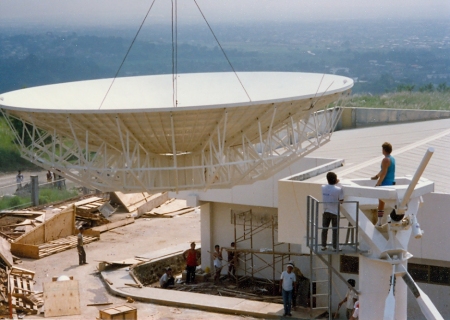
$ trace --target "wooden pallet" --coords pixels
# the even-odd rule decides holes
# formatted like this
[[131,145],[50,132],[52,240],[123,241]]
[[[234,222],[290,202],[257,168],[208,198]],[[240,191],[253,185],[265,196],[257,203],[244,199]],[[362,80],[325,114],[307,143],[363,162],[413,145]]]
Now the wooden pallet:
[[38,314],[39,308],[44,305],[43,298],[43,292],[34,292],[33,287],[34,281],[31,275],[25,274],[19,275],[15,274],[11,274],[10,277],[11,289],[11,298],[12,304],[17,311],[22,311],[28,313],[34,314]]
[[97,209],[105,203],[105,201],[97,201],[78,207],[77,208],[77,212],[82,211],[80,212],[87,213],[91,213],[99,210]]
[[[60,252],[73,248],[77,247],[77,236],[68,236],[68,237],[55,240],[39,245],[39,258],[41,258]],[[99,237],[83,236],[83,240],[84,244],[87,244],[100,239]]]

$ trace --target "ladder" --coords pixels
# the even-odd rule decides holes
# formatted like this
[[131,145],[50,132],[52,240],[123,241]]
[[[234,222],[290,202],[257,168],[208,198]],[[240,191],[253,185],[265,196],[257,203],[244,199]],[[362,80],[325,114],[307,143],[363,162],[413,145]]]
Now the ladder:
[[327,255],[325,262],[317,255],[310,249],[310,270],[311,274],[310,279],[310,297],[311,318],[314,310],[321,310],[330,312],[331,300],[331,272],[330,268],[332,264],[332,259],[333,255]]

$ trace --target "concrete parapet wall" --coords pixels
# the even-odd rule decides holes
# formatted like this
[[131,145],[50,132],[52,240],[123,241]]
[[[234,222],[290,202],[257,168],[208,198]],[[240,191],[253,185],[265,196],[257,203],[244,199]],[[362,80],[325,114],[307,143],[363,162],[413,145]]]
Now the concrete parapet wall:
[[[173,255],[164,257],[140,264],[136,265],[130,270],[139,280],[142,284],[146,286],[159,281],[160,277],[164,274],[166,267],[171,267],[174,275],[181,273],[185,270],[186,264],[183,257],[183,253],[179,253]],[[196,249],[200,253],[200,249]]]
[[450,111],[428,110],[393,109],[375,108],[343,108],[342,116],[337,126],[336,130],[340,130],[347,129],[364,127],[381,125],[402,123],[403,122],[409,122],[431,120],[450,118]]

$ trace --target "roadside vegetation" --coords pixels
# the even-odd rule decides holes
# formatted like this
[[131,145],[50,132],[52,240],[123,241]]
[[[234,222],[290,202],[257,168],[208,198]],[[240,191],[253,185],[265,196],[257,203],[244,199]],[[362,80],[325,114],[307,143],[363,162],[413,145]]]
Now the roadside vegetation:
[[18,170],[36,170],[38,167],[26,160],[21,157],[19,151],[17,147],[14,143],[14,137],[11,131],[4,118],[0,116],[0,172],[14,172]]
[[[77,189],[67,190],[60,190],[56,188],[40,188],[39,193],[39,205],[43,205],[45,204],[52,203],[64,200],[75,197],[79,195]],[[17,195],[5,197],[0,197],[0,210],[9,209],[19,209],[25,207],[29,207],[31,204],[31,197],[30,193],[25,195],[17,196]]]
[[345,101],[344,106],[348,107],[365,108],[383,108],[402,109],[425,110],[450,110],[450,88],[444,83],[435,88],[431,84],[415,89],[414,85],[399,85],[395,92],[391,92],[380,95],[357,94],[351,96]]

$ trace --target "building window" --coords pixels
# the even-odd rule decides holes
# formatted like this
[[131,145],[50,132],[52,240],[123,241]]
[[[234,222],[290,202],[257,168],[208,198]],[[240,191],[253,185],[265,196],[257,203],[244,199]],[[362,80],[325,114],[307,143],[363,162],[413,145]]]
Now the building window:
[[413,263],[408,263],[408,271],[414,280],[419,282],[442,285],[450,285],[450,268],[446,267],[433,266]]
[[359,274],[359,257],[341,255],[340,258],[340,272],[342,273]]

